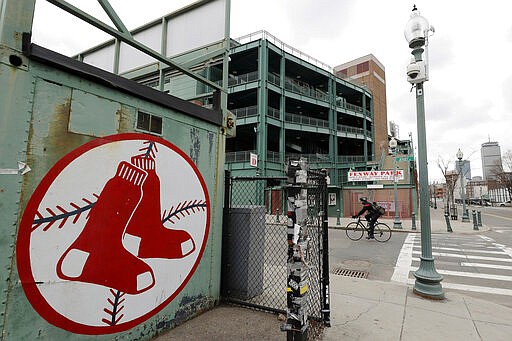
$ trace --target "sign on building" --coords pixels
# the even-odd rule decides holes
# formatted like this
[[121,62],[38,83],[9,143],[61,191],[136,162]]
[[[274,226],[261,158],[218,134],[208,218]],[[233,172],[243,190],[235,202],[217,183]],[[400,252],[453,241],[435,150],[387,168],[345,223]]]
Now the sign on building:
[[367,181],[383,181],[404,180],[404,170],[400,169],[395,170],[389,170],[367,171],[348,171],[348,182]]
[[250,165],[253,167],[257,167],[258,159],[258,158],[257,154],[251,153],[250,154]]

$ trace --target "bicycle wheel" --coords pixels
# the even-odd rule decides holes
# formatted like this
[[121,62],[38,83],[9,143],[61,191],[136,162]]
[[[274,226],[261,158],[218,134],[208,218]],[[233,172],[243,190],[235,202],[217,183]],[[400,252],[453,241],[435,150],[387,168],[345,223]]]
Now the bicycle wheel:
[[346,230],[346,234],[349,239],[356,241],[362,238],[365,230],[362,225],[361,223],[356,222],[352,222],[347,225]]
[[390,228],[387,224],[383,223],[378,223],[375,225],[374,232],[374,237],[377,241],[381,242],[385,242],[389,240],[391,238],[391,234],[392,232]]

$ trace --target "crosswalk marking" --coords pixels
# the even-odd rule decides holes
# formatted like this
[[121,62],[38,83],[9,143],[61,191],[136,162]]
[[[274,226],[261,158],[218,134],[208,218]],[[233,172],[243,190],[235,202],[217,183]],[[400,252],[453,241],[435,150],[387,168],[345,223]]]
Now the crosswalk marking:
[[[436,271],[445,277],[442,283],[443,288],[474,292],[512,296],[512,272],[512,264],[512,248],[502,244],[497,243],[491,238],[484,236],[454,236],[439,238],[435,236],[432,240],[432,256],[436,258],[443,257],[437,264]],[[420,237],[416,234],[409,234],[406,238],[399,255],[391,280],[402,283],[415,284],[415,279],[413,273],[417,270],[421,252]],[[463,278],[473,278],[476,284],[487,283],[483,285],[470,285],[456,282],[463,281]],[[475,272],[464,270],[472,267]],[[456,271],[456,267],[463,271]],[[493,269],[487,271],[483,269]]]
[[458,248],[438,247],[434,247],[431,249],[436,250],[450,251],[469,252],[473,253],[492,254],[498,254],[503,255],[504,252],[502,251],[489,251],[483,250],[463,249]]
[[405,283],[407,280],[409,275],[410,267],[412,259],[412,253],[414,244],[415,234],[408,234],[404,242],[396,263],[395,270],[392,276],[391,280],[397,282]]
[[[495,288],[489,287],[477,286],[461,284],[442,282],[442,287],[445,288],[459,290],[475,292],[484,293],[504,295],[508,296],[512,296],[512,289]],[[409,279],[406,284],[412,285],[415,283],[415,279]]]
[[[505,270],[512,270],[512,266],[503,265],[495,264],[478,263],[466,262],[461,262],[459,265],[463,267],[486,268],[496,269]],[[420,262],[420,258],[416,257],[412,257],[411,260],[414,261]],[[437,265],[441,262],[436,262]]]
[[[437,272],[443,275],[455,276],[464,277],[477,278],[488,279],[506,281],[512,281],[512,276],[498,275],[479,273],[466,272],[458,271],[453,271],[447,270],[437,269]],[[417,267],[411,267],[411,271],[415,271],[419,268]]]
[[490,268],[506,270],[512,270],[512,266],[499,265],[495,264],[476,263],[472,263],[464,262],[460,264],[461,266],[472,267]]
[[[493,261],[508,262],[512,263],[512,259],[510,258],[488,257],[483,256],[465,255],[450,253],[432,252],[433,257],[434,256],[443,257],[462,258],[467,259],[484,260]],[[419,251],[413,251],[413,255],[416,254],[421,254],[421,252]]]

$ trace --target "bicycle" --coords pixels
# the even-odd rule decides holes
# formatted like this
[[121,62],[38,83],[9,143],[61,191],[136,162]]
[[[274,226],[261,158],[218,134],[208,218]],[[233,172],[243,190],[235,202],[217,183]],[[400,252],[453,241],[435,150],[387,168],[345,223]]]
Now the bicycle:
[[[362,217],[358,217],[357,222],[353,222],[349,223],[346,227],[346,234],[348,238],[355,241],[360,240],[363,236],[365,231],[369,232],[368,221],[366,225],[365,225],[361,218]],[[374,228],[374,238],[379,242],[384,242],[388,241],[391,237],[392,232],[390,227],[387,224],[376,221]]]

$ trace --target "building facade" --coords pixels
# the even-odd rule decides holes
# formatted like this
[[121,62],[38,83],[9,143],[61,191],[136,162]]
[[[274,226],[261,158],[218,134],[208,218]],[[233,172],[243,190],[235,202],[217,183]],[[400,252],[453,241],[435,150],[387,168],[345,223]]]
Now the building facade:
[[[367,55],[334,67],[334,72],[338,77],[355,82],[364,86],[371,90],[373,97],[374,117],[375,149],[375,153],[377,160],[387,153],[388,136],[387,127],[387,112],[386,89],[385,66],[372,54]],[[400,138],[397,133],[396,138]]]
[[458,172],[466,178],[464,179],[470,180],[472,179],[471,172],[470,161],[468,160],[463,160],[459,161],[457,160],[455,164],[456,166],[456,171]]
[[495,175],[494,177],[493,172],[496,166],[501,166],[502,162],[501,157],[501,149],[498,142],[493,142],[489,141],[481,145],[481,156],[482,162],[483,180],[495,180]]
[[[288,158],[306,157],[311,169],[327,169],[330,180],[329,192],[338,198],[335,205],[329,207],[329,215],[333,216],[343,210],[342,189],[348,185],[347,178],[349,170],[383,169],[388,152],[387,118],[386,112],[384,67],[372,54],[351,63],[356,66],[348,66],[340,72],[284,43],[264,30],[236,39],[231,39],[228,69],[228,93],[227,108],[236,118],[236,136],[226,140],[225,168],[234,176],[283,176]],[[161,70],[155,65],[147,65],[138,69],[126,72],[123,76],[203,106],[212,106],[216,100],[214,89],[184,75],[176,70]],[[214,59],[190,66],[199,75],[215,83],[220,82],[225,71],[223,61]],[[181,61],[193,60],[198,51],[191,51],[176,58]],[[378,92],[379,103],[375,103],[375,96]],[[377,106],[379,114],[375,115]]]
[[[286,159],[296,157],[307,157],[311,168],[328,169],[331,180],[331,185],[340,187],[346,180],[346,172],[350,168],[364,168],[369,161],[373,161],[374,149],[374,120],[372,95],[367,89],[336,77],[328,66],[288,46],[265,31],[258,34],[240,38],[230,52],[229,76],[230,74],[228,108],[237,116],[237,136],[227,141],[226,158],[227,167],[235,174],[253,175],[257,173],[261,175],[282,175]],[[258,161],[257,167],[250,167],[249,162],[250,153],[256,154]]]

